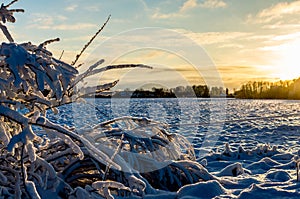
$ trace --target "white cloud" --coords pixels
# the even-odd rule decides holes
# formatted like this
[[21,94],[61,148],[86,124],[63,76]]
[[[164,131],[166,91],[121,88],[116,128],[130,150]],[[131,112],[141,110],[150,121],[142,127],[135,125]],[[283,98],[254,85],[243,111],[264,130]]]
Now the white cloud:
[[278,35],[272,38],[272,40],[277,41],[282,41],[291,40],[295,40],[299,38],[300,38],[300,32],[297,32],[289,34]]
[[96,28],[99,26],[98,25],[91,23],[82,23],[68,24],[67,22],[68,18],[62,15],[47,15],[43,13],[35,13],[37,14],[33,14],[31,18],[33,19],[27,27],[28,28],[35,29],[54,30],[82,30],[92,28]]
[[243,32],[211,32],[197,33],[185,30],[179,29],[181,30],[176,30],[179,32],[183,34],[192,39],[198,43],[204,45],[214,44],[221,43],[229,42],[234,40],[243,38],[247,37],[251,35],[251,33]]
[[[63,23],[63,22],[67,20],[67,19],[65,16],[61,15],[48,15],[41,13],[35,13],[37,14],[33,14],[31,18],[33,18],[32,19],[28,25],[27,27],[29,28],[46,29],[51,29],[50,27],[55,26],[55,24]],[[45,27],[49,27],[49,28],[45,28]]]
[[[81,41],[86,41],[86,42],[90,40],[93,35],[85,35],[81,36],[73,37],[64,38],[64,41],[68,42]],[[110,37],[105,36],[101,35],[101,41],[104,41],[110,38]],[[98,41],[96,40],[94,40],[94,43]]]
[[274,23],[276,24],[272,23],[274,24],[268,24],[263,26],[263,28],[270,29],[284,29],[289,30],[294,29],[298,29],[300,28],[300,24],[298,23],[288,23],[282,24],[284,23]]
[[35,25],[33,26],[37,26],[38,24],[51,25],[53,24],[55,19],[54,20],[54,16],[52,16],[40,13],[35,13],[37,14],[33,14],[31,18],[32,18],[32,19],[31,23]]
[[201,7],[206,8],[220,8],[225,7],[228,5],[222,0],[207,0],[202,3],[198,5]]
[[65,8],[66,11],[73,11],[77,9],[78,5],[74,4],[71,5]]
[[86,10],[90,12],[97,12],[101,11],[101,8],[99,6],[91,5],[87,5],[83,8]]
[[229,44],[224,44],[218,47],[221,48],[232,48],[230,49],[235,48],[244,48],[245,46],[240,44],[228,43]]
[[197,7],[197,0],[187,0],[180,9],[180,12],[184,12],[190,9]]
[[271,21],[274,19],[283,17],[285,15],[299,13],[300,9],[300,1],[296,1],[289,3],[285,2],[279,3],[274,6],[271,7],[263,10],[258,14],[258,17],[263,19],[267,22]]
[[287,2],[282,2],[265,9],[264,9],[254,16],[250,15],[248,17],[248,22],[257,23],[267,24],[268,23],[274,23],[274,21],[276,21],[281,20],[281,24],[286,24],[290,22],[290,21],[294,21],[295,15],[299,15],[300,13],[300,0],[296,1],[294,1],[289,3]]
[[169,13],[167,14],[161,13],[158,11],[156,11],[151,17],[154,19],[166,19],[178,17],[183,17],[185,16],[179,13]]
[[97,25],[96,24],[86,23],[79,23],[75,24],[66,24],[54,25],[48,26],[50,25],[42,25],[37,28],[41,29],[45,29],[58,30],[81,30],[91,28],[97,27]]
[[206,0],[202,3],[200,4],[196,1],[198,0],[186,0],[182,6],[181,6],[177,12],[169,13],[161,13],[159,8],[155,10],[153,16],[152,14],[152,18],[157,19],[165,19],[183,17],[187,17],[186,13],[188,12],[186,11],[196,8],[207,8],[211,9],[218,8],[226,7],[228,5],[222,0]]

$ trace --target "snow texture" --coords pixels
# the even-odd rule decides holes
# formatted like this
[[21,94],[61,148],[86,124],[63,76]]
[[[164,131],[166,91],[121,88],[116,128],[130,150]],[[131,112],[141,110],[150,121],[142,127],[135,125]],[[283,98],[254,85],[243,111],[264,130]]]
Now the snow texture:
[[[21,44],[15,43],[13,38],[4,24],[8,22],[15,22],[14,13],[25,11],[21,9],[8,9],[16,0],[6,5],[2,4],[0,8],[0,28],[8,40],[0,45],[0,198],[140,198],[210,198],[214,197],[249,198],[275,197],[280,198],[299,198],[299,157],[287,152],[278,150],[276,146],[262,145],[246,150],[241,146],[236,150],[231,149],[229,143],[225,144],[224,150],[211,153],[204,159],[196,160],[193,146],[181,135],[169,132],[167,125],[146,118],[130,117],[117,118],[107,121],[88,129],[78,129],[60,125],[50,121],[46,115],[46,111],[51,109],[58,114],[57,107],[71,103],[83,96],[108,90],[117,84],[119,80],[103,85],[98,85],[94,87],[79,87],[78,83],[84,81],[88,77],[108,70],[137,67],[146,68],[152,68],[141,64],[110,65],[98,68],[105,61],[101,59],[80,75],[75,67],[53,57],[52,53],[46,49],[47,45],[60,40],[58,38],[48,40],[36,46],[30,42]],[[217,162],[220,166],[218,171],[209,171],[210,165]],[[41,131],[35,132],[33,127],[40,127]],[[107,22],[103,26],[96,35],[101,31]],[[75,62],[80,58],[78,54]]]

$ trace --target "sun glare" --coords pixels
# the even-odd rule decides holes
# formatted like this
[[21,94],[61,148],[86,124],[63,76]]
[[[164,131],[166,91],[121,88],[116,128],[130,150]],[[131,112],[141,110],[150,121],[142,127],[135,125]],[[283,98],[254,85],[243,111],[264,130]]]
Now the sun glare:
[[283,80],[287,80],[294,79],[300,77],[300,39],[299,39],[292,42],[287,43],[282,45],[277,49],[279,54],[278,60],[274,60],[276,64],[276,68],[277,68],[275,72],[277,77]]

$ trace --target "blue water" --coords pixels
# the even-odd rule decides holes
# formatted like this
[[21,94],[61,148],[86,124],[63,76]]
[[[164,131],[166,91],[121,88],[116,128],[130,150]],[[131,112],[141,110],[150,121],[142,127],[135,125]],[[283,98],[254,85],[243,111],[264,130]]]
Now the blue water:
[[[269,143],[283,149],[290,150],[298,150],[300,145],[300,105],[300,101],[272,100],[247,100],[225,99],[180,99],[174,98],[172,99],[87,99],[85,103],[76,103],[63,106],[59,108],[59,114],[55,115],[49,112],[47,116],[50,120],[63,125],[73,126],[80,129],[93,126],[101,122],[118,117],[124,116],[145,117],[158,121],[166,123],[170,125],[169,132],[179,133],[185,136],[194,146],[196,151],[203,147],[213,150],[224,145],[225,142],[229,142],[233,146],[237,146],[241,145],[247,148],[253,147],[260,143]],[[281,115],[293,115],[291,117],[284,117],[250,120],[256,118],[277,116]],[[243,119],[250,119],[246,121],[236,121]],[[204,141],[211,144],[205,145]],[[299,114],[299,116],[295,116],[294,114]]]

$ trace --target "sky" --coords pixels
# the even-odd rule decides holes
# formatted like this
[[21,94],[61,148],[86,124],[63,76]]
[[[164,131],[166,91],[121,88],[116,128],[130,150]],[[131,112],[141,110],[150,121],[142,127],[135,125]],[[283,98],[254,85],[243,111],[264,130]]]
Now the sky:
[[[249,81],[276,81],[296,78],[300,76],[300,68],[298,64],[298,55],[300,51],[300,1],[255,0],[118,0],[105,1],[101,0],[19,0],[10,7],[11,9],[20,8],[25,9],[25,13],[15,13],[17,21],[13,24],[9,23],[5,24],[13,36],[16,42],[31,42],[37,44],[49,39],[59,37],[61,42],[50,44],[47,48],[53,52],[55,57],[59,57],[64,49],[62,60],[71,63],[77,54],[91,37],[102,25],[110,14],[111,18],[106,27],[87,50],[78,62],[84,64],[80,70],[84,71],[90,64],[102,58],[106,60],[105,64],[136,63],[141,63],[153,66],[153,69],[142,69],[111,71],[88,80],[90,84],[104,83],[119,79],[119,88],[137,88],[155,84],[165,87],[173,87],[181,85],[207,84],[211,86],[223,86],[232,89],[238,89],[240,85]],[[4,37],[0,35],[1,41],[6,41]],[[3,1],[5,5],[11,1]]]

